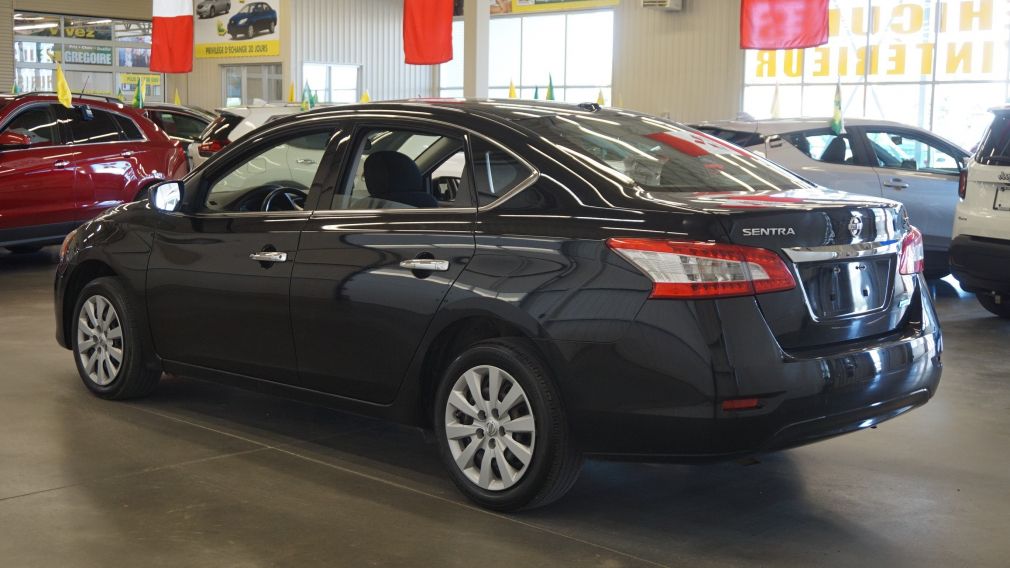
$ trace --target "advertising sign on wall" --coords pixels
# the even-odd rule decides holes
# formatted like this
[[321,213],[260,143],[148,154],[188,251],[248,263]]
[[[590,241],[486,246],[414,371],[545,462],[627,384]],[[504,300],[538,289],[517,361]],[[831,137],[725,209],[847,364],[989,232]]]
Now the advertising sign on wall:
[[280,16],[279,0],[260,1],[252,0],[212,1],[195,2],[194,38],[195,42],[194,54],[196,58],[220,58],[280,56],[280,34],[279,30]]
[[64,64],[102,65],[107,66],[113,65],[113,48],[104,46],[80,45],[66,45],[62,47],[62,55],[58,54],[61,47],[57,46],[57,57]]
[[[620,0],[491,0],[490,5],[491,15],[499,15],[517,13],[546,12],[555,12],[592,9],[619,5]],[[463,16],[463,0],[454,0],[454,16]]]

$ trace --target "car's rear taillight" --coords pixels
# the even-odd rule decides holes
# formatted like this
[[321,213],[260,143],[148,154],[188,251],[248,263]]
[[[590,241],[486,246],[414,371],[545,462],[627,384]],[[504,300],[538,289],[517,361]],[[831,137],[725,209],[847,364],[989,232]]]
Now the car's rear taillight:
[[911,227],[909,231],[902,240],[901,251],[899,258],[899,273],[905,275],[910,275],[922,272],[924,268],[924,257],[923,240],[921,232],[916,227]]
[[608,246],[634,265],[653,281],[652,298],[702,299],[706,298],[742,296],[793,289],[797,284],[782,258],[770,250],[742,246],[700,242],[692,242],[631,238],[614,238],[607,241]]
[[224,148],[230,141],[226,139],[213,139],[199,144],[198,149],[199,154],[203,157],[210,157]]
[[958,194],[960,199],[965,199],[967,190],[967,171],[965,170],[960,171],[959,179]]

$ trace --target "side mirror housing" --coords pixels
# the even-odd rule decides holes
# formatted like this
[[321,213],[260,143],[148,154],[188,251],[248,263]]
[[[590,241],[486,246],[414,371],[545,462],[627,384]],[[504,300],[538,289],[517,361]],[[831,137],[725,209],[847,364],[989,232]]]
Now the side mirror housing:
[[22,149],[30,147],[31,143],[31,139],[28,135],[11,131],[6,131],[0,134],[0,149]]
[[181,181],[165,181],[157,184],[151,187],[149,193],[149,201],[153,208],[159,211],[166,212],[174,212],[178,210],[182,202],[184,185]]

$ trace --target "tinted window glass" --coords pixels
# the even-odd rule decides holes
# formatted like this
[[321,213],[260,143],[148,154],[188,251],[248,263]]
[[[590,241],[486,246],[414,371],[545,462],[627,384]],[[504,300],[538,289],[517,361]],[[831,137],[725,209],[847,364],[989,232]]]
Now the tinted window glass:
[[617,177],[627,178],[651,191],[754,191],[771,189],[780,190],[809,186],[786,170],[720,139],[661,119],[624,113],[607,112],[548,116],[516,120],[536,134],[565,149],[576,159],[592,159],[613,171]]
[[125,116],[117,114],[113,114],[123,134],[123,139],[128,140],[143,140],[144,137],[139,128],[134,122],[133,120]]
[[228,140],[231,132],[241,121],[241,117],[231,114],[225,113],[215,118],[200,135],[198,142],[209,142],[213,140]]
[[991,125],[983,136],[975,160],[983,164],[992,165],[1010,165],[1010,112],[1003,112],[996,115]]
[[4,131],[27,135],[31,141],[31,147],[52,145],[56,143],[56,136],[55,121],[46,106],[36,106],[22,112],[15,117],[6,127]]
[[69,110],[72,118],[70,124],[74,143],[94,143],[118,141],[120,137],[119,127],[111,114],[99,109],[90,109],[93,116],[91,120],[85,120],[83,112],[77,108]]
[[287,211],[301,209],[323,159],[326,146],[315,143],[320,139],[329,140],[333,135],[333,131],[328,130],[321,133],[304,134],[276,142],[239,160],[228,172],[212,183],[205,200],[205,208],[210,211]]
[[160,115],[162,127],[169,136],[191,140],[197,139],[207,126],[207,122],[198,120],[186,115],[168,112],[161,112]]
[[493,202],[528,178],[533,172],[515,157],[498,147],[479,139],[474,139],[472,147],[474,156],[475,188],[477,194],[478,206],[486,206]]
[[702,126],[697,128],[698,130],[719,138],[736,145],[743,147],[755,146],[763,142],[762,136],[754,132],[744,132],[717,128],[713,127]]
[[793,133],[782,136],[785,140],[812,159],[822,162],[840,164],[853,164],[853,155],[848,134],[837,135],[829,130],[824,131]]
[[462,138],[414,130],[373,129],[361,137],[354,152],[355,166],[343,188],[334,197],[332,209],[398,209],[472,206],[469,180],[467,174],[465,146]]
[[931,171],[942,173],[958,173],[960,168],[959,161],[948,152],[935,147],[919,138],[901,133],[881,131],[867,131],[867,137],[879,167],[899,169]]

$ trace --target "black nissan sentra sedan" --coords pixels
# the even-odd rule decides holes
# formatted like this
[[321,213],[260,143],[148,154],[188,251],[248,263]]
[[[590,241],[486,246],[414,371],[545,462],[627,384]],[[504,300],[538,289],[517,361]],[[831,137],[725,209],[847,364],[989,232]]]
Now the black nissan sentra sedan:
[[307,112],[268,124],[235,143],[181,181],[163,182],[151,191],[150,201],[123,204],[83,226],[64,241],[55,284],[57,339],[71,351],[84,384],[100,398],[125,399],[149,394],[163,372],[230,383],[432,429],[446,467],[463,493],[488,509],[513,510],[543,505],[562,496],[575,481],[583,457],[653,461],[702,461],[790,447],[877,424],[925,403],[936,391],[941,373],[941,333],[922,273],[922,240],[899,203],[821,189],[754,154],[665,119],[592,105],[484,100],[443,100],[354,105]]

